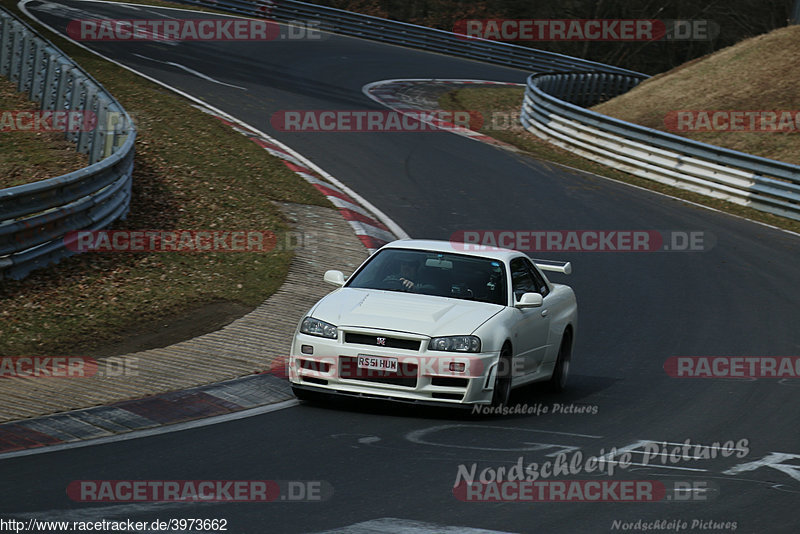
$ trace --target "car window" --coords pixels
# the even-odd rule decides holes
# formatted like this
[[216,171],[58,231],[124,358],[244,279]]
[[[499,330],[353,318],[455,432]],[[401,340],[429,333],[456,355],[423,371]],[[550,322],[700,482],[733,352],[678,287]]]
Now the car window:
[[357,272],[348,280],[345,286],[352,288],[363,288],[413,293],[484,302],[503,305],[508,305],[507,298],[506,274],[502,262],[488,258],[442,252],[392,248],[379,251]]
[[527,263],[535,282],[536,287],[538,288],[536,292],[540,293],[544,297],[549,293],[549,289],[547,283],[535,267],[532,261],[526,258],[525,257],[525,262]]
[[510,265],[512,281],[512,286],[515,297],[517,300],[525,293],[529,292],[538,293],[539,289],[530,269],[523,258],[517,258],[511,261]]

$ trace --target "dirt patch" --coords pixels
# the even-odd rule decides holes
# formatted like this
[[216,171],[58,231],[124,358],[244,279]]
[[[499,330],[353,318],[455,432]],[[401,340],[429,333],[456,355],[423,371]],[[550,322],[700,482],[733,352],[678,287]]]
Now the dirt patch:
[[0,77],[0,163],[0,189],[17,186],[63,175],[88,165],[88,155],[76,152],[76,146],[67,140],[63,132],[25,130],[33,127],[33,119],[21,119],[17,117],[16,112],[40,113],[39,105],[29,101],[26,95],[17,91],[16,85],[4,77]]
[[234,302],[221,301],[207,304],[189,309],[176,315],[142,322],[123,331],[110,335],[108,339],[97,342],[88,342],[77,345],[72,352],[76,355],[104,358],[164,347],[218,330],[250,312],[253,308]]

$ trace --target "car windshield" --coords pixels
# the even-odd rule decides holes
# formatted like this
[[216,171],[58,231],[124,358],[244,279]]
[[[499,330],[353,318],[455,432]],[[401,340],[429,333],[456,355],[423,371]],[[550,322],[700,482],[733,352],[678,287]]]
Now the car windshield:
[[506,280],[503,263],[494,259],[447,253],[402,249],[385,249],[375,254],[363,268],[351,277],[346,286],[352,288],[362,288],[414,293],[477,301],[503,305],[507,305]]

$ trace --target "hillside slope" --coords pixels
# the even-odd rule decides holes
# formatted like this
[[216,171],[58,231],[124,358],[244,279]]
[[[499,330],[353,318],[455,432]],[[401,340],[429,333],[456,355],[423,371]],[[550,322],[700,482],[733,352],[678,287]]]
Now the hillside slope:
[[[649,79],[633,90],[594,108],[598,112],[631,122],[681,135],[705,142],[769,158],[800,164],[800,33],[800,26],[789,26],[752,38]],[[699,131],[681,132],[667,128],[665,118],[678,111],[703,111],[723,110],[732,111],[793,111],[793,126],[784,125],[785,132]],[[727,113],[718,120],[717,125],[726,125],[733,117]],[[700,125],[699,116],[695,114],[690,124]],[[760,114],[755,120],[755,125],[764,124]],[[750,124],[749,115],[742,124]],[[775,124],[780,124],[780,113]]]

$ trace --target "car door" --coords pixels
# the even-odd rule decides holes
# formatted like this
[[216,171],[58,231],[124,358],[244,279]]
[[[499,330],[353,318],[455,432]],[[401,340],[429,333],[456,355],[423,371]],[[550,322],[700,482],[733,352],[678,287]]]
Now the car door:
[[515,305],[524,292],[540,293],[544,291],[544,306],[534,308],[515,308],[514,312],[515,322],[512,342],[517,362],[514,369],[524,375],[529,375],[536,372],[546,353],[550,320],[547,310],[547,297],[548,287],[524,257],[514,258],[510,263],[510,270],[513,296]]
[[534,262],[527,258],[524,258],[532,272],[539,293],[543,295],[543,304],[540,309],[543,316],[547,317],[549,330],[547,335],[546,346],[546,350],[544,354],[543,362],[551,362],[555,360],[558,350],[557,336],[552,330],[554,318],[558,318],[563,310],[564,299],[556,292],[551,292],[551,288],[540,270],[534,266]]

